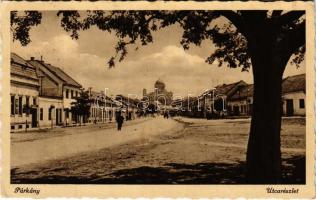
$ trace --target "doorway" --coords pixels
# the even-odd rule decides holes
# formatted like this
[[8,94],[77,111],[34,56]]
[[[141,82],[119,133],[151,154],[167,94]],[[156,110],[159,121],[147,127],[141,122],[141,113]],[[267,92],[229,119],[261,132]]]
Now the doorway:
[[59,115],[60,117],[59,113],[59,109],[55,109],[56,111],[56,120],[55,121],[56,125],[59,125],[59,120],[60,122]]
[[293,101],[293,99],[287,99],[286,102],[286,115],[289,116],[293,116],[294,112]]
[[37,127],[37,109],[36,108],[32,108],[31,111],[31,115],[32,119],[31,124],[32,128]]

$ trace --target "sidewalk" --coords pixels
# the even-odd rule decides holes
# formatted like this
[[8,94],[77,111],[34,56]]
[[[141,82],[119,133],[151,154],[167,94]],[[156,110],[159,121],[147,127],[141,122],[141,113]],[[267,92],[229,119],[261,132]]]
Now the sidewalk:
[[176,131],[181,130],[183,126],[179,123],[173,120],[164,119],[161,117],[155,117],[138,124],[127,126],[123,126],[121,133],[114,128],[108,129],[102,129],[91,131],[87,130],[87,133],[75,134],[61,135],[57,137],[52,137],[45,139],[14,143],[11,144],[11,168],[23,165],[41,162],[66,157],[85,152],[98,150],[122,144],[136,140],[141,140],[145,142],[151,139],[152,136],[162,134],[168,131]]
[[[92,124],[88,124],[80,126],[57,127],[53,128],[54,129],[49,128],[26,132],[19,132],[11,133],[10,135],[11,143],[22,142],[38,140],[45,139],[52,137],[65,136],[65,135],[86,133],[88,131],[92,131],[100,129],[106,129],[115,128],[116,126],[116,122],[111,122]],[[137,119],[129,121],[125,121],[123,126],[128,126],[133,125],[144,122],[145,121],[150,119],[148,118],[137,118]]]

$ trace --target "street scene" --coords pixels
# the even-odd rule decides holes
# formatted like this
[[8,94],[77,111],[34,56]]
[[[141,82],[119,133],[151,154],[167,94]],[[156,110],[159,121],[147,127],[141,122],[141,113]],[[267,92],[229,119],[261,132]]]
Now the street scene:
[[[11,28],[12,36],[10,62],[10,134],[11,184],[306,184],[306,68],[304,59],[305,47],[305,30],[299,26],[305,25],[305,12],[297,11],[239,11],[11,11]],[[295,45],[288,45],[296,25],[304,32]],[[288,26],[280,25],[279,36],[265,36],[276,30],[274,25],[292,19]],[[254,18],[262,22],[261,26],[254,25]],[[239,24],[231,16],[237,17]]]
[[[156,117],[129,124],[121,134],[117,134],[115,128],[98,126],[79,128],[71,128],[67,130],[56,130],[55,135],[42,137],[37,135],[46,133],[33,133],[23,137],[12,138],[12,183],[61,183],[84,184],[229,184],[244,183],[245,155],[247,143],[249,124],[249,119],[236,119],[207,121],[209,120],[177,117],[173,119],[165,119],[161,117]],[[305,180],[305,118],[285,118],[283,122],[282,135],[282,152],[283,158],[282,163],[284,167],[283,179],[286,184],[302,184]],[[151,128],[145,132],[139,132],[142,126],[148,126],[152,123],[157,123],[163,128],[159,130]]]

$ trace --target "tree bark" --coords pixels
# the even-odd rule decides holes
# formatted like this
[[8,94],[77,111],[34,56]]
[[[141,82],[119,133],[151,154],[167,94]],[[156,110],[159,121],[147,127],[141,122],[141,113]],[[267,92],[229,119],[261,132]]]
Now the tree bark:
[[281,156],[280,139],[282,107],[282,78],[284,69],[287,63],[286,58],[281,56],[273,51],[273,44],[266,44],[263,39],[262,42],[257,42],[251,49],[250,47],[253,70],[254,84],[253,105],[253,109],[250,132],[247,151],[247,174],[246,174],[248,183],[255,184],[276,184],[281,182]]

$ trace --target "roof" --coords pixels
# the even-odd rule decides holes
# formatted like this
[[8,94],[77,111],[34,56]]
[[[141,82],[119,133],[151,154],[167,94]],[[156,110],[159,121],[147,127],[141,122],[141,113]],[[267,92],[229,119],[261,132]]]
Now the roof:
[[301,74],[299,75],[291,76],[284,79],[283,78],[282,87],[282,93],[289,93],[293,92],[304,91],[305,93],[306,87],[306,74]]
[[64,83],[65,82],[50,71],[47,69],[46,68],[42,61],[34,60],[30,60],[27,62],[36,67],[37,76],[39,77],[43,76],[47,76],[45,74],[48,72],[44,72],[43,68],[44,68],[52,74],[47,74],[48,76],[49,77],[54,80],[55,83],[58,79],[58,82]]
[[105,100],[109,103],[111,103],[115,104],[114,100],[110,97],[105,95],[105,94],[101,92],[91,91],[90,92],[90,98],[95,99],[93,98],[97,99],[95,98],[101,98],[98,100]]
[[240,81],[233,83],[229,84],[225,84],[219,85],[215,87],[216,89],[216,93],[218,94],[229,95],[234,88],[239,84],[243,84],[246,85],[246,83],[245,82],[241,80],[242,81]]
[[49,64],[44,63],[44,64],[49,70],[60,78],[67,84],[72,86],[81,88],[82,86],[72,78],[69,75],[59,68]]
[[253,95],[253,91],[254,87],[253,87],[254,85],[252,84],[247,85],[242,87],[240,87],[240,89],[231,96],[231,100],[247,99],[245,98],[249,97],[252,97]]
[[11,69],[10,73],[21,76],[27,78],[35,79],[37,80],[38,78],[36,72],[36,67],[30,64],[25,60],[21,57],[14,53],[11,53],[11,64],[10,69]]
[[15,62],[16,64],[23,65],[29,67],[33,69],[35,69],[35,67],[29,64],[28,63],[28,62],[21,57],[19,56],[15,53],[11,52],[11,61]]
[[211,94],[214,92],[214,95],[224,95],[229,96],[233,95],[235,90],[236,90],[238,85],[247,85],[247,83],[242,80],[240,80],[240,81],[228,84],[223,84],[216,86],[216,87],[205,92],[201,95],[200,94],[199,98],[206,95]]
[[34,65],[40,65],[44,67],[61,80],[64,84],[80,88],[82,87],[79,83],[74,80],[74,79],[61,69],[50,64],[46,63],[42,61],[36,60],[31,60],[28,62]]
[[95,98],[103,96],[101,92],[91,91],[90,92],[90,96],[91,98]]

